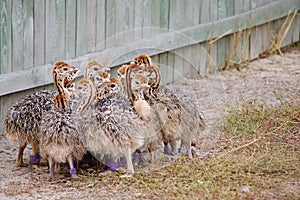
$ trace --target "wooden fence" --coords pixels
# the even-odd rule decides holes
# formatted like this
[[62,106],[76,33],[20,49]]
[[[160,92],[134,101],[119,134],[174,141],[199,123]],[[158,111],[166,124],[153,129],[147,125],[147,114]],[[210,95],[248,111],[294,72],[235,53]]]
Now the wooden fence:
[[4,133],[3,122],[3,117],[8,107],[25,95],[38,90],[51,88],[52,79],[51,74],[51,64],[58,60],[65,60],[78,67],[83,71],[85,64],[90,60],[95,59],[106,66],[113,68],[129,61],[141,53],[147,53],[151,55],[154,62],[159,65],[163,78],[163,83],[169,83],[183,76],[186,77],[198,74],[204,75],[222,68],[232,67],[257,57],[273,45],[281,47],[300,40],[300,18],[299,14],[300,6],[300,0],[154,0],[0,0],[0,114],[1,118],[0,127],[0,134]]

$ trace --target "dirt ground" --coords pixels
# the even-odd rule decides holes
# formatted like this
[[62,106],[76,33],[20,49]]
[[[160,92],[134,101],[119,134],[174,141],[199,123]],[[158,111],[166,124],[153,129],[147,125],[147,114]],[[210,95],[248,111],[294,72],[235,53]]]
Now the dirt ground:
[[[230,107],[236,107],[245,101],[254,101],[263,102],[267,104],[278,104],[282,98],[287,98],[291,94],[300,93],[300,48],[284,53],[284,56],[276,55],[253,61],[246,67],[240,70],[234,69],[217,73],[204,78],[195,78],[186,80],[180,83],[174,84],[173,87],[178,87],[188,92],[196,97],[200,107],[204,113],[208,127],[202,135],[197,141],[199,149],[198,155],[204,157],[214,153],[214,145],[218,139],[222,136],[222,119]],[[6,140],[4,136],[0,135],[0,199],[100,199],[123,199],[142,198],[143,194],[133,189],[124,190],[120,191],[116,188],[109,186],[109,183],[101,188],[92,186],[89,182],[83,183],[81,179],[77,180],[71,180],[64,169],[57,179],[50,181],[46,165],[39,170],[34,170],[29,167],[17,167],[15,163],[18,147],[18,145]],[[30,148],[26,148],[24,156],[25,160],[28,163]]]

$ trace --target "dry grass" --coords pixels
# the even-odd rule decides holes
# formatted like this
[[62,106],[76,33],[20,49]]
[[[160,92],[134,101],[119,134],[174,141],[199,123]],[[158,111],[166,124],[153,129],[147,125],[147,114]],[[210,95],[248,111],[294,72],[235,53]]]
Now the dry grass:
[[143,173],[136,173],[132,178],[128,179],[120,178],[119,174],[111,173],[103,175],[94,171],[84,172],[82,180],[79,187],[103,188],[108,191],[128,192],[135,193],[131,198],[178,199],[194,198],[209,199],[231,199],[235,198],[240,199],[296,199],[300,197],[300,163],[299,158],[300,152],[300,107],[299,96],[295,96],[282,101],[281,105],[270,107],[254,102],[249,102],[245,103],[242,109],[231,109],[224,121],[224,132],[215,149],[216,153],[212,158],[190,160],[184,157],[180,157],[178,161],[160,169]]

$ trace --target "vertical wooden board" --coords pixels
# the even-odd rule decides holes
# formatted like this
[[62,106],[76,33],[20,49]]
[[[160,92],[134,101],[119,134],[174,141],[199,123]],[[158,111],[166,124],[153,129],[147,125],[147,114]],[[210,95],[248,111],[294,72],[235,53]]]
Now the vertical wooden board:
[[65,33],[66,31],[65,38],[65,58],[67,59],[74,58],[76,55],[76,18],[77,14],[76,9],[76,1],[72,0],[66,0],[66,12],[65,10],[66,15],[66,19]]
[[[211,44],[209,48],[210,48],[209,53],[208,55],[210,60],[209,59],[210,66],[208,66],[209,68],[208,72],[212,73],[216,72],[218,64],[218,55],[217,57],[218,49],[218,42],[214,42],[216,43]],[[210,16],[211,22],[214,22],[218,20],[218,19],[219,13],[218,15],[219,10],[219,6],[218,1],[220,0],[211,0],[210,3]],[[210,39],[214,39],[215,38],[214,33],[214,27],[212,27],[212,38]]]
[[[173,68],[170,72],[168,65],[168,53],[166,52],[167,53],[162,53],[158,55],[158,64],[159,62],[158,66],[160,71],[161,77],[161,84],[164,85],[168,83],[172,82],[172,79],[169,78],[172,77],[168,74],[173,73]],[[168,80],[169,79],[171,80]]]
[[242,13],[246,12],[251,10],[251,0],[243,0],[243,12]]
[[235,14],[235,7],[236,7],[235,5],[237,1],[233,0],[226,0],[226,16],[229,17],[234,16]]
[[[292,41],[293,43],[299,41],[300,39],[300,17],[299,15],[297,16],[295,17],[292,28],[293,28],[293,32],[292,36],[293,34]],[[299,14],[299,12],[297,13]]]
[[[209,57],[208,50],[207,42],[203,42],[199,44],[201,50],[199,55],[200,59],[199,67],[198,72],[199,70],[200,74],[204,76],[206,73],[207,66]],[[210,1],[204,0],[200,0],[200,5],[201,3],[200,10],[199,23],[202,24],[207,23],[211,21],[210,10]]]
[[45,64],[45,12],[44,14],[45,6],[45,1],[43,0],[39,0],[41,1],[35,1],[34,6],[34,66],[39,66]]
[[94,50],[98,51],[103,50],[105,47],[105,34],[106,26],[105,22],[106,16],[106,0],[97,0],[96,3],[96,8],[97,6],[96,13],[96,49]]
[[144,1],[143,9],[144,7],[143,12],[144,12],[143,15],[144,19],[143,17],[143,38],[147,38],[151,36],[152,34],[152,29],[151,31],[152,25],[152,20],[151,22],[152,16],[151,8],[152,6],[152,0],[144,0],[143,3]]
[[0,128],[0,135],[6,133],[5,128],[4,119],[7,111],[12,104],[11,98],[10,95],[5,95],[7,96],[1,96],[0,99],[0,116],[2,120],[1,119]]
[[[233,50],[234,43],[235,43],[233,34],[230,35],[225,37],[225,50],[226,48],[225,57],[225,64],[224,62],[223,67],[229,60],[230,55],[234,49]],[[235,1],[233,0],[227,0],[226,3],[226,17],[230,17],[235,15]],[[232,59],[234,59],[233,57]]]
[[55,1],[48,1],[46,0],[45,2],[46,10],[45,29],[45,63],[51,63],[56,61],[57,60],[57,56],[56,51],[57,53],[57,46],[56,48],[57,43],[56,18]]
[[116,32],[115,32],[116,14],[117,16],[116,9],[116,0],[110,0],[106,1],[106,48],[110,48],[114,46],[114,37]]
[[[231,43],[232,45],[237,42],[236,53],[235,57],[233,58],[236,63],[240,63],[242,60],[243,44],[243,40],[242,33],[240,33],[239,39],[236,35],[236,38],[232,37],[231,40],[232,41]],[[241,1],[235,1],[234,4],[234,14],[232,15],[240,15],[243,11],[243,2]],[[240,26],[240,21],[239,23],[239,28]]]
[[161,29],[161,32],[166,32],[169,26],[169,0],[161,0],[160,3],[160,25],[159,25]]
[[210,3],[210,14],[211,22],[214,22],[218,20],[219,18],[219,12],[222,12],[222,10],[219,11],[219,1],[223,1],[221,0],[211,0]]
[[88,0],[87,3],[87,19],[86,23],[87,29],[85,32],[87,40],[87,50],[85,53],[91,52],[95,52],[96,42],[96,15],[97,17],[96,11],[97,13],[96,6],[96,0]]
[[198,72],[199,72],[201,76],[205,76],[206,74],[207,63],[209,58],[208,55],[209,55],[208,53],[208,49],[207,42],[203,42],[199,44],[199,54],[196,54],[199,59],[199,63]]
[[[217,68],[220,69],[224,66],[225,66],[226,58],[226,54],[227,50],[226,45],[228,37],[223,37],[216,43],[217,47]],[[218,3],[218,20],[220,20],[226,18],[227,14],[227,5],[226,1],[222,0],[219,0]],[[227,27],[224,26],[223,29],[223,33],[228,32]]]
[[151,31],[151,35],[154,35],[160,33],[160,6],[161,2],[159,1],[154,1],[156,0],[152,1],[151,10],[151,26],[152,30]]
[[77,24],[77,28],[76,33],[77,33],[76,38],[76,56],[80,56],[85,54],[87,52],[88,46],[88,39],[90,39],[86,37],[89,27],[87,27],[87,23],[86,25],[88,15],[87,10],[87,0],[81,0],[77,1],[77,21],[76,19]]
[[250,6],[251,10],[254,10],[259,7],[259,0],[250,0]]
[[34,37],[33,22],[33,1],[31,0],[23,0],[24,18],[24,36],[23,41],[24,43],[23,48],[24,46],[23,57],[24,58],[23,65],[24,69],[31,68],[33,67],[34,53],[33,46],[34,48],[34,40],[33,35]]
[[239,15],[243,13],[243,9],[244,9],[243,5],[243,1],[234,1],[234,13],[235,15]]
[[217,71],[218,69],[217,65],[218,67],[217,58],[217,52],[218,48],[217,43],[212,43],[214,44],[211,44],[209,48],[210,48],[208,52],[208,57],[210,65],[208,70],[207,71],[207,72],[212,73],[218,72]]
[[250,41],[250,59],[252,59],[256,58],[259,54],[261,50],[261,41],[262,39],[259,31],[259,27],[255,27],[252,32],[251,34]]
[[[299,41],[299,28],[300,24],[298,18],[299,20],[300,15],[299,14],[299,10],[295,17],[287,33],[285,38],[284,38],[282,46],[285,46],[297,41]],[[291,11],[291,14],[290,19],[291,19],[294,13],[294,9],[292,13]],[[298,38],[297,36],[298,34]],[[284,19],[285,21],[285,18]]]
[[133,12],[134,6],[134,0],[127,0],[125,1],[121,1],[124,3],[120,4],[116,4],[116,14],[117,12],[116,19],[116,27],[115,25],[116,31],[116,40],[115,40],[117,45],[125,44],[133,40],[133,36],[134,10]]
[[184,46],[183,48],[179,48],[174,50],[173,53],[174,51],[174,81],[175,81],[182,78],[184,75],[185,77],[184,60]]
[[0,58],[1,56],[0,63],[0,74],[8,73],[11,72],[12,68],[12,63],[11,59],[12,55],[12,36],[11,32],[12,28],[11,17],[11,7],[12,1],[8,0],[4,0],[0,2],[0,53]]
[[169,51],[168,53],[167,60],[168,60],[167,64],[168,72],[168,77],[167,75],[166,80],[168,80],[168,83],[174,82],[175,81],[174,74],[175,76],[175,71],[174,67],[175,63],[175,58],[174,51]]
[[[176,0],[172,0],[174,1],[170,1],[170,18],[169,27],[171,30],[176,30],[180,29],[184,27],[184,22],[185,16],[184,17],[185,11],[184,7],[185,9],[184,1]],[[183,58],[184,50],[183,48],[179,48],[173,51],[174,59],[174,81],[175,81],[180,78],[184,75],[184,65]]]
[[23,52],[25,51],[23,44],[24,30],[24,18],[23,11],[24,13],[22,2],[21,0],[17,0],[12,2],[12,52],[12,71],[16,71],[24,69],[23,68],[24,56]]
[[200,44],[195,44],[190,46],[189,46],[187,50],[185,50],[185,58],[184,67],[189,67],[188,71],[189,70],[187,75],[189,76],[193,76],[197,74],[200,74],[199,67],[200,69],[200,62],[201,58],[200,56],[202,52],[202,48],[201,48]]
[[169,28],[173,30],[177,30],[185,27],[186,26],[185,21],[185,2],[180,0],[173,0],[171,1],[170,2],[170,14]]
[[[199,63],[199,56],[194,56],[200,54],[198,44],[194,45],[191,45],[187,47],[184,48],[184,60],[183,64],[184,68],[184,73],[186,76],[190,76],[194,75],[198,73]],[[192,0],[187,4],[185,6],[185,18],[184,20],[187,26],[193,26],[199,24],[199,20],[200,8],[199,0]]]
[[200,14],[199,18],[200,24],[202,24],[206,23],[211,22],[211,17],[210,12],[211,14],[211,10],[210,5],[211,7],[210,1],[204,0],[200,0]]
[[255,27],[251,35],[250,48],[250,55],[251,59],[257,58],[259,54],[266,50],[269,47],[270,35],[269,25],[267,24],[263,24],[265,25],[262,25]]
[[134,30],[133,34],[134,36],[134,40],[138,40],[142,38],[143,33],[142,26],[143,28],[144,11],[144,2],[142,1],[136,0],[134,3]]
[[65,47],[66,29],[66,17],[65,19],[66,13],[65,15],[66,9],[66,4],[65,0],[57,0],[55,1],[55,5],[56,25],[56,59],[58,60],[65,59]]

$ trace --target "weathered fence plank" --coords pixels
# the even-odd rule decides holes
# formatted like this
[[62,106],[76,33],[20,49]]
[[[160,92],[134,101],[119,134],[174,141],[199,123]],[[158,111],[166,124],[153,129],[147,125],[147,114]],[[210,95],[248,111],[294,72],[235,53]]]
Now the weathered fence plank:
[[[56,18],[55,1],[48,1],[46,0],[45,2],[46,6],[45,13],[46,13],[45,26],[45,63],[51,63],[57,60],[57,56],[56,51],[57,53],[57,46],[56,48],[57,43],[57,39],[56,22]],[[41,85],[36,85],[39,86]]]
[[105,47],[105,32],[106,28],[105,19],[106,21],[105,16],[107,15],[106,10],[106,0],[97,0],[96,2],[97,6],[96,4],[97,10],[96,8],[97,13],[96,18],[96,46],[95,50],[98,51],[103,50]]
[[24,14],[23,12],[24,28],[24,33],[23,40],[25,51],[23,49],[23,56],[24,60],[22,64],[23,64],[24,69],[32,68],[34,65],[34,61],[33,63],[34,57],[34,42],[33,38],[34,34],[33,23],[33,1],[31,0],[23,0],[23,6]]
[[89,31],[89,27],[87,25],[87,20],[88,16],[87,9],[87,0],[80,0],[82,1],[77,1],[77,10],[76,15],[77,13],[76,23],[77,21],[76,25],[77,29],[76,30],[77,35],[76,36],[76,56],[80,56],[85,54],[85,51],[86,53],[88,49],[87,36]]
[[65,22],[66,20],[66,24],[65,33],[66,31],[65,38],[65,53],[66,59],[74,58],[76,55],[76,15],[76,1],[72,0],[66,0],[66,17]]
[[38,66],[46,64],[45,63],[45,42],[44,44],[45,38],[45,11],[44,13],[45,7],[45,1],[41,0],[43,1],[35,1],[34,6],[34,66]]
[[24,39],[23,41],[24,33],[24,16],[23,11],[24,13],[22,2],[21,0],[17,0],[12,2],[12,11],[13,9],[12,16],[12,21],[16,22],[12,24],[12,39],[13,43],[12,48],[12,71],[15,71],[23,69],[24,57],[24,52],[23,54],[24,48]]
[[12,24],[10,19],[11,13],[11,6],[12,1],[8,0],[4,0],[0,2],[0,53],[0,57],[1,55],[0,64],[0,74],[4,74],[9,73],[12,71],[12,36],[11,32],[12,28]]

